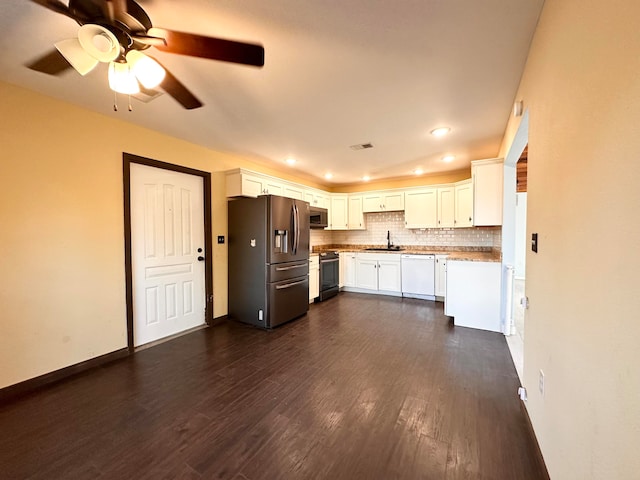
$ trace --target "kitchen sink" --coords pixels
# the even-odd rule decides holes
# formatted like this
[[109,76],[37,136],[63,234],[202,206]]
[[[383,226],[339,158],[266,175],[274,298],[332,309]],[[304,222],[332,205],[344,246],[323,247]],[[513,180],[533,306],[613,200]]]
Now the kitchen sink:
[[387,252],[387,251],[391,252],[398,251],[402,251],[405,249],[398,247],[392,247],[388,248],[367,248],[364,250],[369,251],[382,251]]

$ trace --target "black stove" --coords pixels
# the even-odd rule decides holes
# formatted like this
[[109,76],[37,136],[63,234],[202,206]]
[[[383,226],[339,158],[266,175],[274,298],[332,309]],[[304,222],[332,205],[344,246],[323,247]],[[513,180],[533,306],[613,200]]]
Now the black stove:
[[339,291],[339,253],[334,251],[329,252],[323,252],[319,254],[320,282],[320,286],[319,301],[323,301],[336,295]]

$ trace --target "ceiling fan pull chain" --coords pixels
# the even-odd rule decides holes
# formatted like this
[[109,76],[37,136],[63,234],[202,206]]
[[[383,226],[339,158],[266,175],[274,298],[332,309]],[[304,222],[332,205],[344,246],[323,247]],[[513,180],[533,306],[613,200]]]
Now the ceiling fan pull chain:
[[113,107],[116,112],[118,111],[117,102],[117,92],[114,91],[114,102]]
[[131,99],[131,95],[128,95],[128,109],[130,113],[132,110]]

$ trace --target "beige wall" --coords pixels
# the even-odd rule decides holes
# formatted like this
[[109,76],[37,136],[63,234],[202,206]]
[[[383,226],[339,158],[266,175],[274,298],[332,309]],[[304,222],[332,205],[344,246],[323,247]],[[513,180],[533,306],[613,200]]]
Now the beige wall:
[[[0,177],[2,181],[0,192],[0,272],[0,388],[126,347],[122,159],[125,152],[212,172],[213,235],[226,235],[227,226],[224,170],[241,167],[272,174],[272,170],[246,159],[225,155],[6,84],[0,82]],[[227,246],[213,243],[214,285],[214,317],[227,314]],[[281,176],[313,186],[319,185],[285,174]]]
[[[527,253],[526,290],[531,305],[525,321],[524,380],[529,396],[527,407],[553,480],[628,480],[640,477],[640,346],[640,299],[637,274],[640,269],[640,196],[637,185],[640,180],[640,36],[638,29],[640,2],[625,0],[546,0],[517,98],[523,100],[530,113],[528,176],[528,234],[539,232],[539,253]],[[511,119],[500,155],[505,156],[518,124]],[[538,390],[538,373],[541,368],[546,376],[546,391],[543,399]]]

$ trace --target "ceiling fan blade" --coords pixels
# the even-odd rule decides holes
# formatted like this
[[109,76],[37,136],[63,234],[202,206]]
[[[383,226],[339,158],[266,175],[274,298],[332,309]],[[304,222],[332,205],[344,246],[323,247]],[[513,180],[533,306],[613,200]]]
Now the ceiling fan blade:
[[126,0],[105,0],[103,6],[105,14],[111,24],[114,24],[115,20],[122,17],[123,15],[127,13],[127,4]]
[[260,45],[240,42],[210,37],[189,33],[156,28],[152,28],[152,32],[154,36],[161,37],[166,40],[167,45],[155,45],[159,50],[178,54],[242,64],[262,67],[264,64],[264,48]]
[[202,102],[193,95],[169,70],[156,59],[152,57],[150,57],[161,65],[166,72],[165,77],[159,86],[169,95],[172,97],[185,108],[189,110],[199,108],[203,106]]
[[149,35],[139,34],[132,34],[131,37],[136,41],[144,45],[157,46],[162,46],[168,44],[164,38]]
[[67,70],[72,68],[71,64],[67,61],[61,53],[56,49],[46,54],[26,66],[30,69],[51,75],[58,75]]
[[51,10],[55,12],[60,13],[64,15],[71,16],[68,6],[63,3],[59,0],[31,0],[32,2],[42,6]]

